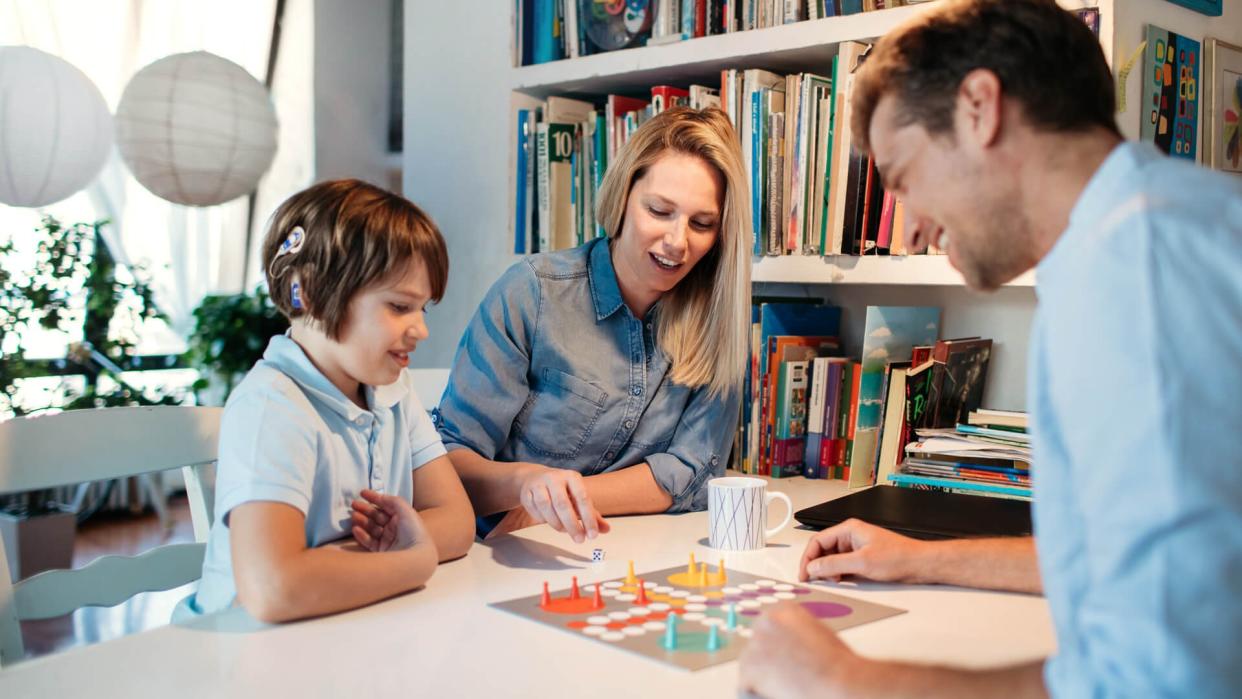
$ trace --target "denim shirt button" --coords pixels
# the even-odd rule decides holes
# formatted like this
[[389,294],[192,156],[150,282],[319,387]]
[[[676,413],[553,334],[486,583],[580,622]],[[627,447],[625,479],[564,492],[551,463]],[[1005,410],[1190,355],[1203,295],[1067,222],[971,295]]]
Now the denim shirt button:
[[715,455],[713,455],[710,459],[710,463],[713,467],[719,463],[719,457]]
[[638,396],[642,395],[643,388],[636,386],[632,389],[632,393],[634,396]]
[[628,430],[628,429],[632,429],[634,424],[632,420],[626,420],[623,424],[624,428]]
[[605,454],[606,461],[607,460],[611,461],[614,457],[616,452],[610,451]]

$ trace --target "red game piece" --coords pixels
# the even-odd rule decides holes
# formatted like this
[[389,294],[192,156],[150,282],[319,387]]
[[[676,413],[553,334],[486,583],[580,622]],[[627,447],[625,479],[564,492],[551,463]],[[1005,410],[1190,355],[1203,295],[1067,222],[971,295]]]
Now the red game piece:
[[593,609],[600,609],[604,607],[604,603],[602,597],[600,584],[596,582],[594,594],[593,605]]
[[578,584],[578,580],[575,575],[572,579],[572,585],[569,599],[576,600],[580,598],[580,593]]
[[637,584],[638,586],[637,602],[638,606],[644,606],[648,604],[648,598],[647,598],[645,585],[643,580],[639,579]]
[[543,584],[543,589],[541,601],[541,606],[545,607],[550,605],[551,599],[547,582],[545,581]]

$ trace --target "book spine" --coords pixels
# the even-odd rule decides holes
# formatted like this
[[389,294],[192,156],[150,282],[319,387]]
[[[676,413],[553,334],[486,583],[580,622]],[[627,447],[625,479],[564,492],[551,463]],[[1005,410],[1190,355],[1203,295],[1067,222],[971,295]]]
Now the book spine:
[[538,208],[539,222],[538,243],[540,251],[550,251],[552,247],[550,217],[551,204],[550,199],[549,135],[547,123],[539,123],[536,131]]

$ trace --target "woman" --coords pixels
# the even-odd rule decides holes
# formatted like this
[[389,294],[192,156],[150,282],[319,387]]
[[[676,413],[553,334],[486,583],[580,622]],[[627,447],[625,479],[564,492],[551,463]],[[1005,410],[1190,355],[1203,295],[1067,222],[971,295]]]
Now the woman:
[[738,139],[723,111],[679,108],[662,113],[641,127],[620,152],[602,181],[595,218],[609,235],[571,250],[534,255],[512,266],[490,290],[465,332],[435,421],[479,517],[480,534],[503,533],[544,521],[579,543],[609,529],[603,515],[685,511],[706,507],[706,480],[723,472],[732,445],[747,354],[751,229],[748,197]]

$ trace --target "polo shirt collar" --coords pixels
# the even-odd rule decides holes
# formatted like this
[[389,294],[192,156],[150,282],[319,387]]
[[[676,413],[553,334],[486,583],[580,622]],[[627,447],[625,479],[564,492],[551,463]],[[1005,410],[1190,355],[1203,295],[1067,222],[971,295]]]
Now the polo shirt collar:
[[[327,378],[310,360],[302,348],[291,337],[288,330],[285,334],[272,337],[263,355],[263,359],[288,376],[309,395],[347,420],[353,421],[368,412],[360,408]],[[365,385],[364,390],[366,400],[371,409],[391,408],[403,399],[410,391],[410,381],[406,372],[402,371],[397,381],[391,384],[377,387]]]

